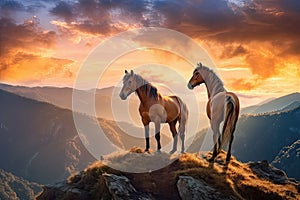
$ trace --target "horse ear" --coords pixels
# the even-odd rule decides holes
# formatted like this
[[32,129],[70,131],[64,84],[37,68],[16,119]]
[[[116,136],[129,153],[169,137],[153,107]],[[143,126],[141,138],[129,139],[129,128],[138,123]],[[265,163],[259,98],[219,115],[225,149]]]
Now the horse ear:
[[202,63],[200,61],[197,65],[198,67],[202,67]]
[[131,71],[131,75],[135,74],[134,73],[132,69]]
[[129,71],[125,70],[125,74],[129,73],[127,72]]

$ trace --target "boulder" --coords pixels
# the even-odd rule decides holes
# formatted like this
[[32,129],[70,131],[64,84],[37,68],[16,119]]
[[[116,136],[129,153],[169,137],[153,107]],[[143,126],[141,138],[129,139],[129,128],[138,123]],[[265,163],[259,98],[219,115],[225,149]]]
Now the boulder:
[[212,187],[206,184],[204,181],[196,179],[190,176],[179,176],[179,180],[177,182],[177,186],[179,194],[182,200],[225,200],[236,199],[222,194]]
[[55,199],[59,198],[63,196],[65,200],[77,200],[88,199],[89,195],[88,195],[87,191],[85,191],[75,187],[68,184],[67,181],[62,181],[64,182],[60,182],[52,186],[44,186],[43,189],[43,193],[40,194],[37,198],[37,200],[42,200]]
[[127,177],[123,176],[118,176],[113,174],[109,174],[105,173],[107,174],[103,174],[104,179],[107,187],[114,200],[134,199],[145,200],[149,200],[154,199],[148,195],[137,191],[130,182],[130,181]]

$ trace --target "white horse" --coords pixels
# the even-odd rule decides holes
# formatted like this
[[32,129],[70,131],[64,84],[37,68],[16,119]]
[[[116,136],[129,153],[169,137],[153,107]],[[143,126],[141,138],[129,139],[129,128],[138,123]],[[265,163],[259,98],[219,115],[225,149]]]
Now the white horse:
[[[230,161],[231,153],[231,146],[233,141],[236,124],[238,119],[240,106],[238,97],[233,92],[227,92],[220,78],[216,74],[216,73],[209,68],[198,63],[188,84],[188,88],[191,89],[203,83],[206,85],[208,96],[207,111],[207,115],[210,121],[211,128],[213,132],[214,147],[213,154],[210,160],[213,161],[220,151],[225,144],[229,142],[228,150],[226,158],[226,162]],[[220,125],[223,120],[224,123],[221,136],[220,132]]]

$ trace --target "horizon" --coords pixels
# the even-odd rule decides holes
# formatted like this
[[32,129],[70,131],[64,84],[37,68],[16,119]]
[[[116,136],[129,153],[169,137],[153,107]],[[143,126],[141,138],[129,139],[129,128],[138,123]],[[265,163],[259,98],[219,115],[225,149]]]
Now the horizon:
[[[121,87],[115,86],[111,86],[99,88],[93,88],[81,89],[77,89],[73,87],[55,86],[48,85],[44,86],[35,86],[17,85],[13,85],[5,83],[1,83],[0,81],[0,85],[4,85],[10,87],[23,87],[32,89],[37,88],[43,88],[62,89],[69,89],[74,90],[74,89],[82,91],[88,91],[96,89],[97,90],[103,90],[112,88],[116,88],[121,89]],[[299,94],[300,92],[293,92],[291,93],[285,94],[281,96],[267,98],[261,101],[258,101],[252,104],[240,104],[243,106],[240,108],[246,108],[248,107],[262,105],[268,103],[273,100],[290,95],[295,94]],[[200,104],[207,104],[205,103],[209,100],[207,99],[203,99],[199,100],[199,98],[197,98]],[[170,94],[165,94],[163,93],[159,90],[160,93],[164,95],[171,95],[174,93]],[[184,95],[184,93],[179,93],[180,95]],[[236,94],[239,96],[243,94]],[[199,97],[199,93],[198,95],[196,94],[197,97]],[[161,89],[159,86],[158,89]],[[3,90],[1,87],[0,90]],[[138,97],[133,97],[136,98]],[[241,98],[240,96],[239,98]]]

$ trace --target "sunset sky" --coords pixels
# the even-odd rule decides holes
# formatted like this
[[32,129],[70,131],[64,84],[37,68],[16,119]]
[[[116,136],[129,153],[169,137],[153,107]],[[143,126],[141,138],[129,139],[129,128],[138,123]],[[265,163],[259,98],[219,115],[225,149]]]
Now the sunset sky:
[[[82,64],[93,49],[101,42],[121,32],[133,29],[147,27],[159,27],[171,29],[186,34],[205,49],[215,64],[216,70],[224,82],[226,88],[239,94],[244,106],[254,104],[272,97],[276,97],[295,92],[300,92],[300,0],[276,0],[272,1],[252,0],[126,0],[97,0],[61,1],[31,0],[17,1],[0,0],[0,82],[15,85],[73,87],[78,72]],[[193,72],[184,67],[189,64],[177,55],[159,50],[147,49],[133,52],[116,59],[104,76],[103,80],[98,87],[106,87],[116,85],[122,78],[125,68],[139,68],[141,73],[153,80],[157,77],[157,82],[163,80],[167,83],[172,82],[171,78],[155,70],[151,65],[159,64],[175,68],[187,81]],[[199,92],[206,93],[202,87]]]

